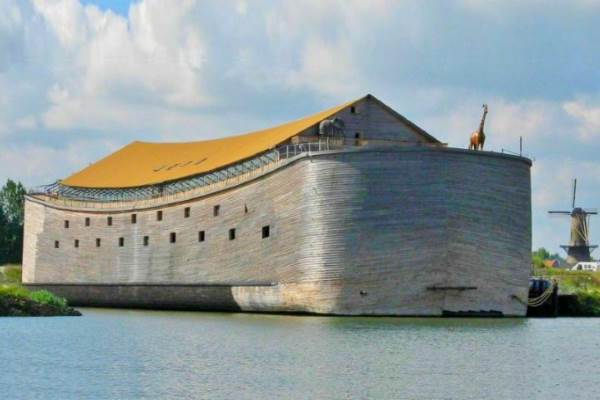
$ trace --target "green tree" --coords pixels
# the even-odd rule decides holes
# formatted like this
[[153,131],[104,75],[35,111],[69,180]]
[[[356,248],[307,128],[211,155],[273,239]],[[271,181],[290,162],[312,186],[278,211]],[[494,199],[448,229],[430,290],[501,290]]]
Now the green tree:
[[0,265],[8,262],[17,263],[21,263],[23,240],[24,206],[24,196],[26,191],[21,183],[17,183],[9,179],[0,191]]
[[536,257],[542,259],[542,260],[551,258],[550,257],[550,253],[543,247],[533,252],[533,257]]
[[24,196],[27,192],[21,183],[17,183],[9,179],[0,191],[0,206],[9,222],[22,225],[23,221],[24,211],[23,207],[24,203]]
[[7,261],[9,252],[8,243],[8,222],[1,207],[0,208],[0,266]]

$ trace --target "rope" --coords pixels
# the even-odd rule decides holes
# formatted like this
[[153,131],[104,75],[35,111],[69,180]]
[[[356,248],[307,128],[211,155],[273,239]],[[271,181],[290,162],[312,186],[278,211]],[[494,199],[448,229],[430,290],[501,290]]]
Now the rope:
[[533,298],[528,299],[527,304],[530,307],[538,307],[542,305],[552,296],[554,289],[556,286],[557,282],[553,279],[551,282],[551,284],[540,296]]

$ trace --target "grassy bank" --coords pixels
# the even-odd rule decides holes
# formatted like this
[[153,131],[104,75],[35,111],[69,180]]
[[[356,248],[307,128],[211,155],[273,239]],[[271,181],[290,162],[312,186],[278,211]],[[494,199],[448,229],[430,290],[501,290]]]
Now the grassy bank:
[[559,284],[559,294],[566,294],[574,296],[575,301],[569,304],[568,311],[568,315],[573,316],[600,316],[600,272],[571,271],[551,268],[536,268],[534,274],[537,276],[556,279]]
[[79,312],[69,307],[66,300],[45,290],[33,291],[29,291],[21,285],[21,268],[17,265],[9,265],[0,267],[0,316],[50,316],[73,315],[81,315]]

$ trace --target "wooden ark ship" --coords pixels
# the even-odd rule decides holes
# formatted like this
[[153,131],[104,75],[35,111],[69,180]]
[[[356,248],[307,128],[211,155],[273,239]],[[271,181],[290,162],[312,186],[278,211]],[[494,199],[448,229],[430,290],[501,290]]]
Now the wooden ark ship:
[[63,180],[31,191],[26,197],[23,279],[28,287],[47,288],[79,306],[91,306],[357,315],[498,315],[525,316],[531,245],[531,216],[530,159],[486,151],[449,148],[371,95],[360,99],[280,126],[228,138],[188,143],[155,143],[135,142]]

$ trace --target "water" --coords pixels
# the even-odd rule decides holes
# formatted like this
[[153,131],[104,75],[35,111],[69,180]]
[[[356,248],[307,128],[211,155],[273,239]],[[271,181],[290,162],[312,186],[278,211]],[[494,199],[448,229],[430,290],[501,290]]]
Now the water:
[[438,319],[352,318],[83,309],[84,318],[0,318],[0,398],[13,399],[266,399],[560,399],[593,399],[600,397],[600,381],[596,374],[600,353],[600,319]]

